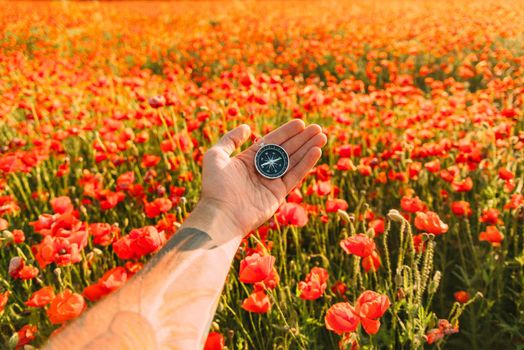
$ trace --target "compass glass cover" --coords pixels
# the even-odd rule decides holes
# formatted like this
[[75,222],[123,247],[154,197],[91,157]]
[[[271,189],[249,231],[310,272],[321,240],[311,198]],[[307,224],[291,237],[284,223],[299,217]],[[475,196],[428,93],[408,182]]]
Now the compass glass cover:
[[284,175],[288,168],[289,162],[289,158],[286,152],[281,146],[269,144],[262,147],[257,153],[255,157],[255,165],[258,172],[263,176],[267,178],[278,178]]

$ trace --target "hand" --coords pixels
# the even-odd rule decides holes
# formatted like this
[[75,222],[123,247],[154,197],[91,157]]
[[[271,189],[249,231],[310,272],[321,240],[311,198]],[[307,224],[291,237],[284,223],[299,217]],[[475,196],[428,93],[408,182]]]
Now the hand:
[[206,152],[203,163],[202,196],[199,206],[214,208],[213,213],[217,212],[227,218],[230,224],[225,225],[232,235],[245,235],[265,222],[272,216],[284,200],[286,196],[304,177],[320,158],[321,154],[321,148],[328,141],[319,125],[313,124],[306,127],[303,121],[297,119],[289,122],[270,133],[264,137],[264,143],[281,145],[290,157],[289,168],[286,174],[278,179],[267,179],[258,174],[254,166],[254,158],[260,144],[255,144],[236,156],[231,158],[232,152],[247,141],[251,133],[249,125],[242,125],[232,130],[223,136],[220,141]]

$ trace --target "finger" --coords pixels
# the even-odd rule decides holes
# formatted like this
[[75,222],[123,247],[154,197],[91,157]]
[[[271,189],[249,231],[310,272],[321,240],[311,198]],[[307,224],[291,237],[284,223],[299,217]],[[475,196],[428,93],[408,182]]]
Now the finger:
[[320,147],[312,147],[308,151],[295,167],[294,167],[283,177],[283,181],[285,185],[286,189],[288,193],[307,175],[310,170],[317,162],[320,158],[322,153]]
[[293,137],[289,139],[281,145],[286,151],[290,156],[296,152],[299,149],[308,141],[316,135],[321,133],[322,131],[321,127],[316,124],[312,124],[307,126],[304,130]]
[[316,147],[322,147],[327,143],[327,138],[325,134],[321,133],[316,135],[310,139],[295,152],[290,158],[289,164],[289,168],[291,169],[298,164],[311,148]]
[[[298,119],[294,119],[281,126],[275,130],[268,134],[263,137],[263,142],[266,144],[275,144],[280,145],[289,139],[301,132],[305,128],[305,124],[302,120]],[[256,144],[252,147],[258,147]]]
[[231,155],[235,149],[239,148],[242,144],[246,142],[249,137],[251,133],[250,127],[246,124],[243,124],[223,135],[222,137],[214,147],[222,150],[229,155]]

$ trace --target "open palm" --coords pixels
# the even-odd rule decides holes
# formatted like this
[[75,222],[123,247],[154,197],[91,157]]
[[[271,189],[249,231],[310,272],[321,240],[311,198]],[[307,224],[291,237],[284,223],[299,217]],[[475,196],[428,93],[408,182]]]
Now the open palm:
[[292,120],[265,136],[263,140],[265,144],[277,144],[284,148],[290,157],[288,172],[283,177],[276,179],[267,179],[258,174],[254,165],[254,157],[259,147],[258,143],[253,145],[235,157],[231,157],[232,152],[246,142],[251,133],[249,126],[242,125],[225,134],[217,144],[207,151],[204,157],[202,187],[202,199],[217,203],[231,218],[242,232],[247,233],[256,228],[272,216],[290,191],[296,186],[315,164],[321,156],[321,148],[327,140],[319,125],[313,124],[306,127],[302,120]]

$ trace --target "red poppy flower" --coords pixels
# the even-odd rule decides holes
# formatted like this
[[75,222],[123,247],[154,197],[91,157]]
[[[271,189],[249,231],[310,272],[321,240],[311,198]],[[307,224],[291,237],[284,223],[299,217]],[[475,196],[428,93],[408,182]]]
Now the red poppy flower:
[[113,243],[113,248],[118,257],[122,259],[137,259],[160,249],[166,243],[166,238],[163,231],[159,231],[153,226],[147,226],[142,228],[134,229],[127,235],[122,237]]
[[210,332],[207,337],[205,345],[203,350],[221,350],[225,347],[225,342],[224,338],[222,334],[217,332]]
[[385,231],[385,220],[382,218],[378,218],[373,220],[369,223],[368,227],[373,229],[375,233],[375,237],[376,237],[384,233]]
[[159,156],[151,155],[144,155],[142,158],[142,166],[145,168],[150,168],[155,166],[159,163],[161,159]]
[[326,212],[330,213],[335,213],[339,210],[343,210],[344,211],[348,209],[348,203],[343,199],[328,199],[326,202]]
[[498,230],[496,226],[487,226],[486,231],[481,232],[479,236],[479,240],[482,241],[486,241],[490,243],[493,247],[499,247],[504,238],[504,235]]
[[344,296],[347,290],[347,286],[341,281],[337,281],[333,286],[332,284],[331,290],[333,293],[339,296]]
[[278,221],[281,225],[288,226],[293,226],[302,227],[306,225],[308,221],[308,217],[307,212],[305,208],[299,204],[295,203],[284,203],[279,209],[276,215]]
[[473,187],[473,182],[471,178],[469,177],[467,177],[467,178],[461,181],[457,180],[452,183],[452,188],[453,186],[454,191],[459,192],[469,192]]
[[268,277],[262,281],[260,282],[256,282],[254,285],[254,289],[255,291],[268,289],[275,289],[279,283],[280,279],[279,275],[275,268],[276,267],[273,267]]
[[413,162],[408,165],[408,175],[410,179],[412,179],[416,180],[422,168],[422,163],[418,162]]
[[326,328],[340,335],[344,333],[352,332],[356,330],[358,326],[360,321],[359,317],[356,313],[354,308],[349,303],[345,302],[341,302],[333,305],[329,308],[326,314],[325,319]]
[[432,173],[435,173],[439,171],[440,169],[440,161],[437,159],[434,160],[429,162],[428,162],[424,165],[427,170]]
[[412,197],[403,196],[401,200],[401,207],[404,211],[412,213],[415,213],[419,211],[426,211],[427,208],[418,196],[411,198]]
[[510,180],[514,178],[515,177],[513,173],[505,168],[499,168],[499,172],[498,173],[499,177],[503,180]]
[[444,333],[439,329],[432,329],[428,331],[424,337],[425,337],[427,343],[431,345],[432,344],[440,340],[444,337]]
[[115,225],[111,225],[107,223],[90,223],[88,231],[93,237],[93,243],[103,246],[107,246],[111,244],[119,236],[120,232],[119,227]]
[[380,325],[378,318],[382,317],[389,307],[390,303],[389,298],[385,295],[380,294],[369,290],[362,293],[357,300],[355,311],[360,316],[363,328],[368,334],[372,335],[378,332]]
[[517,209],[520,205],[524,205],[524,195],[520,194],[516,194],[512,195],[509,202],[505,204],[504,209],[506,210],[513,209]]
[[340,245],[344,251],[348,254],[353,254],[358,256],[364,258],[372,254],[375,248],[375,242],[365,234],[358,234],[353,236],[352,236],[341,241]]
[[338,148],[338,153],[340,157],[360,157],[361,155],[362,150],[360,144],[356,145],[347,144],[347,145],[340,146],[339,150]]
[[29,343],[34,339],[36,338],[36,333],[38,329],[36,326],[28,324],[29,325],[25,325],[17,332],[18,336],[18,341],[16,347],[16,349],[18,349]]
[[454,293],[454,297],[457,302],[462,303],[466,303],[468,300],[469,302],[470,297],[469,293],[466,291],[461,290]]
[[481,222],[492,225],[500,225],[504,222],[499,218],[500,213],[499,210],[495,209],[491,208],[493,209],[487,209],[483,211],[481,216],[480,218],[480,222]]
[[448,225],[441,221],[438,215],[430,210],[426,212],[417,212],[415,220],[415,225],[417,229],[430,233],[437,235],[442,234],[448,231]]
[[82,258],[81,255],[81,249],[77,243],[72,243],[69,239],[58,237],[53,240],[53,246],[54,250],[53,255],[53,262],[60,266],[64,266],[75,263],[80,262]]
[[252,293],[248,298],[245,298],[242,304],[242,308],[247,311],[255,313],[266,313],[270,310],[271,306],[269,298],[263,290]]
[[145,212],[147,216],[147,217],[152,218],[156,217],[162,214],[167,212],[172,209],[172,202],[167,198],[158,198],[153,201],[154,202],[146,203],[145,206]]
[[457,216],[467,216],[465,217],[471,216],[472,212],[471,208],[470,207],[470,203],[466,201],[456,201],[451,204],[451,208],[453,213]]
[[16,229],[12,231],[12,233],[14,238],[14,242],[17,244],[19,244],[25,241],[25,236],[23,231],[18,229]]
[[370,176],[372,173],[372,168],[368,165],[359,164],[357,167],[357,171],[358,170],[360,175],[363,176]]
[[63,214],[65,213],[73,210],[73,206],[70,198],[66,196],[60,196],[62,197],[58,197],[51,199],[50,203],[54,212],[58,214]]
[[423,234],[413,235],[413,242],[415,250],[417,253],[421,253],[425,251],[426,247],[426,243],[423,240]]
[[50,303],[55,297],[55,295],[54,290],[52,286],[47,286],[42,288],[37,291],[35,291],[25,303],[25,305],[32,307],[42,307]]
[[82,295],[73,292],[68,289],[66,289],[63,293],[59,293],[51,302],[47,311],[47,314],[51,323],[56,324],[60,324],[73,319],[77,318],[83,311],[86,307],[86,304]]
[[158,96],[153,96],[148,99],[148,102],[151,107],[156,109],[162,107],[163,107],[166,105],[166,101],[165,97],[161,95],[156,95]]
[[453,334],[458,332],[458,326],[452,326],[449,322],[449,321],[442,319],[438,321],[438,328],[432,329],[427,332],[425,336],[426,340],[428,344],[432,344],[440,340],[446,335],[448,335]]
[[357,169],[356,168],[354,164],[350,158],[339,158],[339,159],[337,162],[336,169],[341,171],[345,171],[349,170],[353,171]]
[[11,277],[15,279],[28,280],[33,278],[38,275],[39,270],[31,265],[26,265],[24,260],[21,257],[15,256],[10,261],[8,269],[8,272]]
[[364,258],[363,258],[361,262],[362,266],[366,272],[373,271],[377,271],[380,266],[381,266],[381,262],[380,257],[376,251],[375,249],[370,255]]
[[125,190],[130,189],[133,184],[135,180],[134,172],[130,171],[122,174],[117,178],[117,190]]
[[296,204],[302,203],[303,199],[303,198],[302,194],[298,188],[296,188],[288,194],[287,198],[287,202],[298,203]]
[[100,299],[106,295],[119,288],[124,285],[128,278],[128,274],[125,268],[119,266],[111,269],[104,274],[96,283],[85,288],[83,292],[83,296],[89,300],[94,302]]
[[273,268],[275,260],[275,256],[267,255],[263,256],[257,253],[255,253],[249,256],[248,256],[241,261],[240,264],[239,280],[245,283],[254,283],[264,281],[270,274]]
[[10,291],[6,291],[2,293],[0,293],[0,312],[2,312],[4,310],[5,306],[7,303],[9,296],[11,293]]
[[300,298],[306,300],[314,300],[320,298],[324,293],[327,287],[328,273],[324,268],[318,267],[313,267],[310,273],[306,275],[305,281],[299,281],[298,287],[300,294]]

